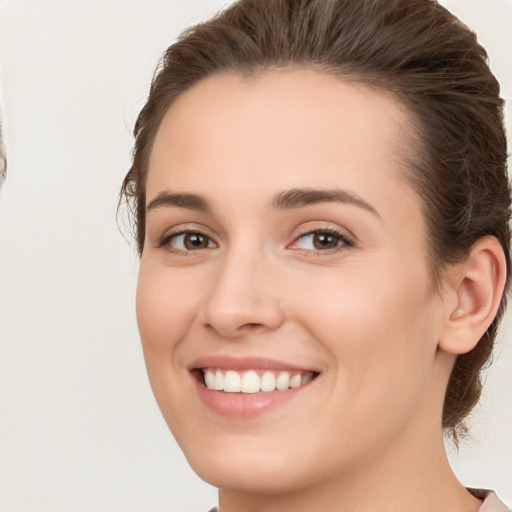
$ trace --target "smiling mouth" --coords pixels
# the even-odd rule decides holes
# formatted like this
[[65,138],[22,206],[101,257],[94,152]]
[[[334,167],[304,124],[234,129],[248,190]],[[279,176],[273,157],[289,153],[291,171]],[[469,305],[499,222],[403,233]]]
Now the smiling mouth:
[[252,370],[243,371],[229,370],[217,368],[202,368],[199,373],[200,380],[209,390],[220,391],[227,393],[240,393],[253,394],[261,392],[266,393],[277,391],[282,391],[299,388],[307,384],[318,376],[318,372],[306,371],[294,371]]

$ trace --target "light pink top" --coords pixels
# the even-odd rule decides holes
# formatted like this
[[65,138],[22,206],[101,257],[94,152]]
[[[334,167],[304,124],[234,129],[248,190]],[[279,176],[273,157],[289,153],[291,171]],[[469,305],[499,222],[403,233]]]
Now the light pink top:
[[497,496],[493,491],[482,490],[478,489],[468,489],[473,495],[480,499],[483,499],[484,501],[478,512],[510,512],[510,510]]

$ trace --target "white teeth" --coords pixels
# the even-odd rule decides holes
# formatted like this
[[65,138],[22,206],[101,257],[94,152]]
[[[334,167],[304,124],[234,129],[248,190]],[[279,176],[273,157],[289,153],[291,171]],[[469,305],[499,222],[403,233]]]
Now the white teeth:
[[261,391],[266,392],[274,391],[275,389],[275,381],[276,383],[275,375],[271,372],[267,371],[262,375],[261,380]]
[[301,385],[303,385],[307,383],[313,379],[313,374],[311,373],[306,373],[308,374],[303,375],[301,379]]
[[276,388],[279,390],[285,390],[289,388],[290,386],[290,376],[289,372],[282,372],[277,376],[276,381]]
[[247,371],[242,374],[233,370],[224,371],[219,369],[205,369],[203,372],[205,385],[208,389],[233,393],[246,393],[271,392],[275,390],[282,391],[291,388],[297,388],[307,383],[313,379],[313,372],[292,374],[287,371],[278,372],[266,371],[260,376],[255,370],[251,370]]
[[215,375],[213,372],[209,371],[205,371],[204,373],[205,383],[207,388],[210,389],[215,389]]
[[217,370],[215,374],[214,389],[220,391],[224,390],[224,374],[219,370]]
[[230,370],[226,372],[224,379],[224,392],[241,392],[241,377],[236,371]]
[[290,380],[290,387],[292,388],[296,388],[300,386],[302,382],[302,379],[301,374],[295,374]]
[[241,385],[241,391],[244,393],[256,393],[260,391],[260,379],[258,375],[255,371],[249,371],[243,374]]

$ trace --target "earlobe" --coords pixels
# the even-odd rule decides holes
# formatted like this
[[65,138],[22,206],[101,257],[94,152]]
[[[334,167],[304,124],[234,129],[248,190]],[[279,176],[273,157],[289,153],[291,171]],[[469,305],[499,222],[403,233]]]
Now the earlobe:
[[507,272],[505,256],[502,248],[496,237],[487,236],[481,238],[475,243],[466,259],[449,270],[451,275],[448,293],[453,295],[454,300],[446,302],[448,308],[446,321],[439,342],[439,349],[454,354],[462,354],[471,351],[476,345],[494,319],[499,307],[505,285]]

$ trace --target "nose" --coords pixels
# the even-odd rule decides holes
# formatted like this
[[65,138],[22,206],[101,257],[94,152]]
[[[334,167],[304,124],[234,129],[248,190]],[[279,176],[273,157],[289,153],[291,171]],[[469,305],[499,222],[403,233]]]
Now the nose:
[[214,330],[220,337],[235,339],[244,337],[277,329],[283,323],[284,315],[278,297],[272,270],[272,264],[266,260],[253,254],[249,256],[245,254],[231,254],[218,264],[209,295],[206,299],[203,312],[203,321],[207,328]]

